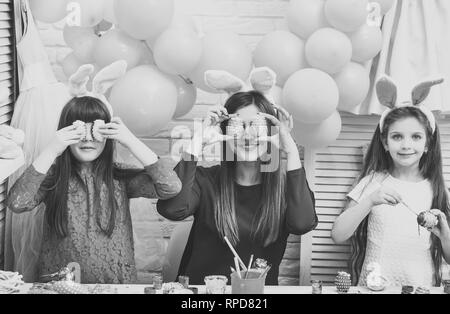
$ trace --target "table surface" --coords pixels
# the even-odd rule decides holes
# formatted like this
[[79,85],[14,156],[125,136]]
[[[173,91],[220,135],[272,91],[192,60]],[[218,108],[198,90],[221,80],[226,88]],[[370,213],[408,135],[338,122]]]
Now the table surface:
[[[265,294],[269,294],[292,295],[296,294],[301,295],[305,295],[312,294],[312,287],[288,286],[267,286],[265,289]],[[91,288],[97,287],[106,289],[108,291],[113,291],[119,294],[144,294],[144,289],[152,286],[150,285],[87,285]],[[379,292],[375,292],[363,287],[352,287],[349,292],[349,294],[401,294],[402,287],[390,287],[383,291]],[[323,289],[323,294],[338,294],[336,287],[331,287],[325,286]],[[29,284],[25,284],[20,289],[20,294],[27,294],[33,285]],[[444,288],[431,288],[430,290],[431,294],[444,294]],[[205,286],[192,286],[198,288],[200,294],[206,294],[206,290]],[[227,294],[231,294],[231,287],[227,286]],[[160,290],[157,294],[161,294]]]

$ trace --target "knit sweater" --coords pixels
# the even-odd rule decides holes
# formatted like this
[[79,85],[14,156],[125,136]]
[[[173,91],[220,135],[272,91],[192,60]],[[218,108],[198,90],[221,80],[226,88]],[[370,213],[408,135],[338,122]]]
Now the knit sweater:
[[[179,163],[175,170],[184,185],[179,195],[169,200],[159,201],[157,207],[160,214],[169,219],[177,221],[183,220],[190,216],[194,216],[194,222],[181,263],[178,274],[188,276],[192,284],[204,284],[204,277],[210,275],[224,275],[230,277],[230,266],[234,265],[234,257],[229,248],[217,230],[214,215],[216,195],[215,190],[218,185],[218,177],[220,166],[209,168],[198,167],[196,161],[185,161],[193,159],[192,155]],[[302,235],[314,229],[317,225],[318,221],[314,206],[314,196],[308,185],[304,169],[298,169],[287,173],[286,182],[286,198],[287,208],[278,239],[268,246],[264,245],[263,241],[255,240],[252,234],[254,230],[254,219],[261,207],[262,193],[262,185],[244,186],[235,183],[235,206],[239,235],[239,242],[235,250],[246,263],[252,254],[257,258],[263,258],[273,265],[267,277],[266,283],[270,285],[278,285],[279,267],[285,251],[289,234]]]

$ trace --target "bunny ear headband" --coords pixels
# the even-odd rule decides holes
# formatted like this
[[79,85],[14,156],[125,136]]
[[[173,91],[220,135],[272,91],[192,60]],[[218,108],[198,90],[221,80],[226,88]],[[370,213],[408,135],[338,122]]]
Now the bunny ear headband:
[[69,88],[72,95],[75,98],[88,96],[96,98],[102,101],[107,106],[112,118],[113,114],[113,110],[112,107],[104,95],[115,83],[116,81],[126,73],[127,67],[127,62],[123,60],[115,62],[99,71],[93,80],[93,86],[92,91],[87,91],[87,84],[89,81],[90,77],[94,71],[94,66],[90,64],[82,65],[75,74],[72,75],[69,80]]
[[389,76],[384,76],[377,82],[376,87],[377,95],[380,103],[388,108],[382,115],[380,121],[380,129],[383,130],[384,122],[387,117],[394,109],[402,107],[414,107],[420,109],[428,119],[432,128],[434,134],[436,130],[436,120],[434,115],[431,110],[424,106],[422,104],[429,95],[432,87],[443,83],[444,79],[425,81],[417,85],[413,90],[411,96],[411,100],[406,101],[399,104],[397,100],[397,86],[393,80]]
[[222,71],[212,70],[205,72],[205,82],[207,86],[217,91],[229,94],[230,96],[240,92],[244,92],[254,90],[261,92],[269,101],[275,104],[275,100],[271,92],[277,81],[277,74],[269,68],[265,67],[260,68],[256,68],[251,72],[249,82],[247,83],[227,71]]

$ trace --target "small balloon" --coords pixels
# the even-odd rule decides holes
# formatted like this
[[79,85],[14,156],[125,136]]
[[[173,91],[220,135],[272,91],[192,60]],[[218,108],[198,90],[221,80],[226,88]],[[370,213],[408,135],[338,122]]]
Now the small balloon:
[[153,48],[154,58],[157,65],[160,69],[166,73],[175,75],[178,74],[186,74],[194,70],[194,69],[198,64],[202,55],[202,41],[195,32],[179,29],[174,29],[168,29],[159,36]]
[[141,42],[130,37],[122,31],[118,29],[112,29],[101,37],[98,41],[94,51],[94,60],[100,67],[104,67],[116,61],[125,60],[128,65],[128,69],[131,69],[138,65],[142,56],[142,42]]
[[68,0],[57,0],[59,1],[51,0],[31,0],[29,2],[31,10],[35,19],[42,22],[47,23],[55,23],[60,21],[67,16],[68,12],[67,7]]
[[330,74],[335,74],[342,70],[350,61],[352,57],[352,45],[348,36],[343,33],[331,28],[325,28],[317,31],[312,35],[311,35],[306,44],[305,50],[308,63],[312,66]]
[[94,50],[96,46],[99,39],[99,37],[93,34],[90,34],[85,36],[79,37],[73,49],[75,55],[81,62],[86,63],[93,63],[94,61]]
[[193,108],[196,102],[197,96],[197,89],[192,82],[180,76],[173,76],[173,80],[178,91],[177,104],[176,111],[174,115],[174,120],[184,116],[190,112]]
[[116,116],[120,117],[137,137],[151,137],[164,128],[171,120],[176,110],[178,93],[175,84],[169,76],[162,73],[155,66],[143,65],[130,70],[113,86],[110,97],[110,102],[113,107]]
[[368,71],[360,64],[351,62],[339,73],[334,77],[336,82],[339,89],[339,93],[340,97],[339,102],[338,109],[342,111],[350,111],[363,102],[367,96],[370,88],[370,79]]
[[293,135],[298,144],[308,148],[322,148],[328,146],[337,140],[342,130],[342,120],[339,112],[335,111],[329,118],[322,122],[317,124],[308,124],[296,121],[294,122],[294,126]]
[[174,0],[115,0],[115,13],[119,27],[130,36],[136,39],[141,40],[156,39],[164,30],[168,28],[174,15]]
[[277,85],[283,86],[287,80],[292,74],[301,69],[307,67],[307,63],[305,57],[305,45],[304,41],[295,35],[287,31],[276,31],[268,34],[262,39],[256,48],[254,54],[254,62],[257,67],[261,67],[266,66],[272,69],[277,75]]
[[227,71],[245,81],[248,79],[252,66],[252,56],[251,51],[244,41],[235,33],[228,31],[219,31],[209,33],[203,38],[202,47],[203,53],[199,63],[196,67],[188,76],[198,88],[211,93],[219,93],[206,85],[204,80],[205,72],[209,70],[222,70]]
[[352,43],[353,51],[352,60],[362,63],[366,62],[373,59],[382,49],[383,43],[383,37],[382,32],[380,28],[375,26],[371,26],[364,24],[359,30],[349,36]]
[[325,0],[291,0],[289,4],[287,16],[288,24],[290,30],[297,35],[305,40],[316,31],[321,28],[330,27],[326,19],[324,11]]
[[67,45],[73,49],[76,48],[83,39],[95,34],[93,28],[85,28],[77,26],[70,26],[66,24],[63,30],[63,34],[64,40]]
[[61,63],[63,70],[63,71],[67,78],[70,78],[84,63],[77,59],[73,52],[72,52],[65,57]]
[[334,27],[339,30],[343,32],[354,32],[363,25],[367,21],[368,13],[368,0],[327,0],[325,7],[325,14],[329,23]]
[[317,69],[309,69],[301,70],[293,74],[286,83],[283,92],[283,106],[293,115],[296,120],[306,123],[318,123],[323,121],[329,117],[337,108],[339,101],[339,91],[335,81],[331,76],[324,72]]

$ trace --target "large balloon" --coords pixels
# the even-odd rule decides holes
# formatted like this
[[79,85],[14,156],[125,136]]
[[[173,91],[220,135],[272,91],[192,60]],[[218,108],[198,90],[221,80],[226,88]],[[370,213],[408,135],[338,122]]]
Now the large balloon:
[[183,78],[179,76],[174,76],[173,79],[178,91],[177,106],[176,111],[173,118],[176,119],[181,117],[189,113],[193,108],[196,102],[197,96],[197,88],[190,81]]
[[307,124],[296,121],[295,120],[293,134],[296,140],[300,145],[311,148],[320,148],[325,147],[331,144],[336,141],[340,134],[342,130],[342,120],[339,112],[335,111],[329,118],[322,122],[317,124]]
[[146,65],[142,65],[131,70],[121,79],[115,84],[111,92],[110,101],[117,116],[123,119],[124,123],[129,127],[134,134],[140,137],[148,137],[154,135],[165,127],[171,120],[175,112],[177,103],[177,89],[171,78],[161,72],[154,66]]
[[120,28],[133,37],[140,40],[154,39],[162,33],[171,23],[174,13],[174,0],[115,0],[115,14]]
[[142,56],[142,44],[141,42],[130,37],[122,31],[118,29],[113,29],[102,36],[98,41],[94,51],[94,58],[96,62],[100,67],[104,67],[116,61],[121,60],[127,61],[128,69],[130,69],[138,65]]
[[173,29],[168,29],[159,36],[153,48],[154,58],[157,65],[161,70],[169,74],[186,74],[194,70],[202,56],[202,42],[196,33],[192,31],[177,28]]
[[259,67],[266,66],[272,69],[277,75],[277,85],[283,86],[286,81],[292,74],[301,69],[307,67],[304,50],[305,50],[305,45],[302,39],[287,31],[276,31],[268,34],[262,39],[256,48],[254,54],[254,61],[256,66]]
[[325,0],[291,0],[289,6],[287,15],[288,25],[290,30],[297,35],[306,40],[312,34],[319,29],[322,28],[328,27],[329,25],[326,19],[324,11]]
[[388,11],[390,11],[393,6],[394,2],[394,0],[370,0],[370,2],[375,2],[379,4],[380,4],[381,14],[381,15],[385,15]]
[[91,34],[87,35],[78,37],[78,39],[73,49],[75,55],[81,62],[86,63],[93,63],[94,61],[94,50],[99,39],[99,37],[94,34]]
[[339,104],[338,109],[344,111],[350,111],[357,106],[362,103],[367,96],[370,88],[370,79],[368,71],[360,64],[351,62],[339,73],[334,77],[338,87],[340,96]]
[[84,63],[77,59],[74,53],[69,53],[71,54],[67,55],[61,63],[63,70],[63,71],[67,78],[68,78],[76,72],[79,68]]
[[117,20],[115,14],[114,5],[114,1],[116,0],[105,0],[104,13],[104,19],[109,22],[113,24],[117,24]]
[[350,39],[343,33],[331,28],[325,28],[317,31],[312,35],[311,35],[306,44],[305,48],[306,58],[309,64],[314,67],[331,74],[335,74],[342,70],[344,66],[350,62],[352,55],[352,45]]
[[63,34],[64,40],[67,45],[73,49],[76,48],[83,39],[95,34],[94,33],[94,29],[92,28],[87,28],[76,26],[70,26],[66,24],[63,30]]
[[326,73],[316,69],[303,69],[292,75],[286,83],[283,92],[283,106],[293,115],[296,120],[306,123],[318,123],[328,118],[337,108],[339,101],[339,90],[333,78]]
[[199,63],[195,69],[189,74],[189,78],[194,82],[197,87],[207,92],[218,93],[218,92],[207,87],[204,81],[204,75],[207,70],[222,70],[227,71],[245,81],[247,80],[252,68],[252,54],[249,48],[243,40],[239,36],[232,32],[228,31],[218,31],[207,34],[203,39],[203,53]]
[[80,25],[78,26],[85,27],[92,27],[98,24],[103,20],[105,7],[105,0],[94,0],[96,1],[88,0],[70,0],[69,3],[73,5],[77,5],[79,9],[80,17]]
[[371,26],[364,24],[359,30],[349,36],[352,43],[353,49],[353,53],[352,60],[362,63],[373,59],[381,50],[383,45],[383,37],[382,32],[380,28],[375,26]]
[[42,22],[49,23],[55,23],[61,21],[65,17],[66,17],[68,13],[67,8],[67,0],[57,0],[59,1],[51,0],[29,0],[31,10],[35,19]]
[[325,7],[325,14],[329,23],[337,29],[344,32],[351,32],[356,31],[360,27],[367,21],[368,13],[367,6],[368,8],[368,0],[327,0]]

